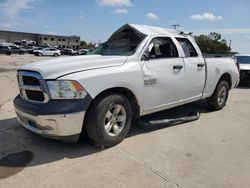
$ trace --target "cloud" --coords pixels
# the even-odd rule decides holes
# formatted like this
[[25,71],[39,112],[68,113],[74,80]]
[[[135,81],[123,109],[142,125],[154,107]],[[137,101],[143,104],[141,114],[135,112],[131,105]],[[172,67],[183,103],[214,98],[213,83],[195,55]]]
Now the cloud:
[[212,13],[204,13],[202,14],[195,14],[191,16],[190,15],[190,19],[195,20],[207,20],[211,21],[218,20],[223,20],[223,17],[219,15],[220,16],[216,16]]
[[218,32],[225,35],[228,34],[228,35],[237,34],[250,34],[250,28],[222,28],[218,29],[209,29],[193,30],[192,32],[199,34],[207,34],[211,32]]
[[128,10],[126,9],[116,9],[111,13],[116,14],[128,14]]
[[132,4],[131,0],[97,0],[98,4],[105,6],[114,7],[118,7],[125,6],[130,7],[134,5]]
[[12,28],[16,28],[14,27],[19,26],[21,25],[21,23],[7,22],[3,22],[1,23],[0,21],[0,29],[8,30]]
[[36,2],[40,1],[42,0],[5,0],[7,1],[2,1],[0,4],[0,12],[4,13],[7,17],[9,19],[13,19],[21,12],[26,10],[33,9]]
[[250,35],[245,35],[246,40],[250,41]]
[[12,24],[8,23],[4,23],[3,26],[3,28],[12,28],[14,26]]
[[147,19],[148,18],[151,20],[156,20],[160,18],[155,14],[153,13],[147,13],[146,17],[147,15]]
[[52,35],[56,35],[56,32],[52,31],[48,31],[47,34]]

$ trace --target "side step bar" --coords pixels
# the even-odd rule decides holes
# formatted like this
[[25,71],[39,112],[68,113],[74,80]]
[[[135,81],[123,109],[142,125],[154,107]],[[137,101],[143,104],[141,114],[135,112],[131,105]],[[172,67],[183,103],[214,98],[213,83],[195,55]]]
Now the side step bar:
[[150,125],[154,126],[157,125],[169,125],[182,123],[198,120],[200,116],[200,113],[198,112],[192,113],[194,112],[190,113],[189,114],[188,116],[171,119],[168,119],[154,120],[148,122],[147,124]]

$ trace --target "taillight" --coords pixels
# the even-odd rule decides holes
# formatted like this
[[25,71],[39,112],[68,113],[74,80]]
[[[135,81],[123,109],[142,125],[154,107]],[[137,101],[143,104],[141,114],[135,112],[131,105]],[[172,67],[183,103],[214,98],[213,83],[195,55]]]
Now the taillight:
[[233,57],[234,60],[238,70],[239,73],[240,71],[240,66],[238,62],[236,57]]
[[236,62],[236,66],[237,66],[239,73],[240,71],[240,66],[238,62]]

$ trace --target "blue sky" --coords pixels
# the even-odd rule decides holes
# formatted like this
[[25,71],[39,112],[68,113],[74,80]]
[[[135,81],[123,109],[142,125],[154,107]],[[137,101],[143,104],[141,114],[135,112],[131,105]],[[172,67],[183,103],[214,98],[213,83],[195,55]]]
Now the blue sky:
[[67,35],[80,35],[83,40],[96,42],[106,40],[110,34],[121,26],[126,23],[132,23],[154,25],[164,27],[171,27],[172,24],[180,24],[180,30],[195,32],[194,34],[208,33],[212,31],[220,32],[225,39],[232,40],[232,46],[233,50],[243,53],[250,53],[250,0],[204,0],[200,1],[196,0],[107,0],[16,0],[0,0],[0,30],[8,30],[43,33]]

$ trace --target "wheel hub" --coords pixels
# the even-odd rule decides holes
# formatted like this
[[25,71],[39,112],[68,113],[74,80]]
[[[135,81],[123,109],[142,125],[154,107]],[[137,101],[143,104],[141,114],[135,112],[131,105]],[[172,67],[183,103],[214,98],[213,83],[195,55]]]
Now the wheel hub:
[[115,105],[111,107],[106,114],[105,118],[104,123],[105,132],[110,136],[116,136],[120,134],[120,133],[123,129],[126,123],[126,112],[123,106],[119,105]]
[[218,102],[220,105],[223,104],[227,97],[227,91],[225,87],[222,87],[219,92],[218,97]]

